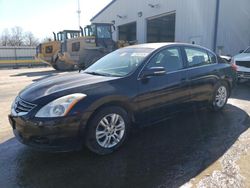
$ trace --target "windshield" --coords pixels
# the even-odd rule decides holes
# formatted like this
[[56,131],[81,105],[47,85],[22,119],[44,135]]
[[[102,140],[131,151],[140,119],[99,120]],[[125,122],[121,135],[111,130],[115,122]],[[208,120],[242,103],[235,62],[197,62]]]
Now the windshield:
[[246,53],[250,53],[250,47],[248,48],[243,52]]
[[148,48],[140,49],[128,48],[124,48],[115,51],[107,55],[99,60],[91,66],[84,71],[86,73],[98,75],[111,76],[115,76],[122,77],[127,75],[133,72],[142,62],[153,50]]
[[107,39],[112,38],[111,33],[111,29],[110,25],[101,25],[97,26],[97,37],[99,38],[103,38]]

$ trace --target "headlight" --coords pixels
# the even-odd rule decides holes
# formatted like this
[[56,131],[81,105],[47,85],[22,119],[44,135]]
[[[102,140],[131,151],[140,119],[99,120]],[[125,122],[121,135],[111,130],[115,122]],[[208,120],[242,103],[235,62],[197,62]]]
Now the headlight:
[[11,106],[10,112],[12,115],[12,113],[15,109],[15,108],[17,97],[16,97],[12,103]]
[[46,118],[55,117],[61,117],[67,115],[68,112],[73,108],[76,103],[88,95],[77,93],[75,94],[73,94],[62,97],[55,100],[46,105],[37,112],[36,117]]

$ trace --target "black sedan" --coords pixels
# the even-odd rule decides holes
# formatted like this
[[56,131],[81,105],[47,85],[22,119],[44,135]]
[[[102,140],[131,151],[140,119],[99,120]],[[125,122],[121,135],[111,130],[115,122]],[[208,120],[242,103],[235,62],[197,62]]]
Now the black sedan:
[[221,110],[227,102],[236,79],[236,72],[233,67],[209,50],[199,46],[175,43],[156,43],[131,46],[117,50],[102,58],[87,69],[78,73],[68,73],[42,80],[31,85],[20,92],[13,103],[9,119],[17,139],[21,142],[40,150],[59,151],[66,151],[80,148],[84,144],[92,151],[98,154],[108,154],[120,147],[128,137],[129,130],[135,126],[149,124],[168,118],[169,116],[193,105],[206,106],[215,111]]

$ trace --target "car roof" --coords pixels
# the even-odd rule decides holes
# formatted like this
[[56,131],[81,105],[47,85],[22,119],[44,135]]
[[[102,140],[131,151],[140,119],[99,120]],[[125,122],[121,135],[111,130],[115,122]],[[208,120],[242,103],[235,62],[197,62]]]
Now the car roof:
[[163,47],[172,46],[184,46],[195,47],[210,51],[212,52],[212,51],[206,48],[195,44],[183,43],[174,42],[172,43],[166,42],[163,42],[159,43],[147,43],[134,45],[125,47],[126,48],[150,48],[156,50]]
[[125,47],[128,48],[149,48],[156,49],[166,46],[170,46],[171,44],[175,44],[173,43],[145,43],[143,44],[139,44]]

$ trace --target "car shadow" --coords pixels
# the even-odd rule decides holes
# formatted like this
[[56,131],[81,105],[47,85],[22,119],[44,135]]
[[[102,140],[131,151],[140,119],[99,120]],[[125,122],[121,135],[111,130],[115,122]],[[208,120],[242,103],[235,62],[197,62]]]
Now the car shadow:
[[[54,70],[48,70],[44,71],[38,71],[30,72],[26,72],[10,75],[12,77],[26,76],[27,77],[38,77],[40,78],[36,78],[31,81],[34,81],[35,82],[43,79],[58,75],[59,74],[61,74],[69,72],[73,72],[74,71],[69,71],[65,72]],[[75,70],[74,70],[75,72],[77,71]]]
[[59,71],[53,70],[47,70],[45,71],[36,71],[32,72],[28,71],[30,72],[25,72],[12,75],[10,76],[13,77],[25,76],[30,77],[45,76],[46,76],[48,75],[60,73]]
[[193,178],[216,161],[233,145],[240,135],[248,129],[250,124],[249,117],[243,110],[229,104],[225,108],[222,112],[212,113],[206,110],[201,110],[197,109],[191,112],[184,112],[171,119],[149,127],[137,129],[137,131],[132,133],[127,143],[118,151],[106,156],[98,156],[90,152],[85,148],[81,151],[77,152],[63,153],[54,153],[38,152],[20,144],[16,141],[12,139],[0,145],[0,166],[6,170],[0,174],[0,181],[4,186],[8,180],[10,186],[12,182],[21,187],[109,187],[107,188],[118,187],[179,187]]

